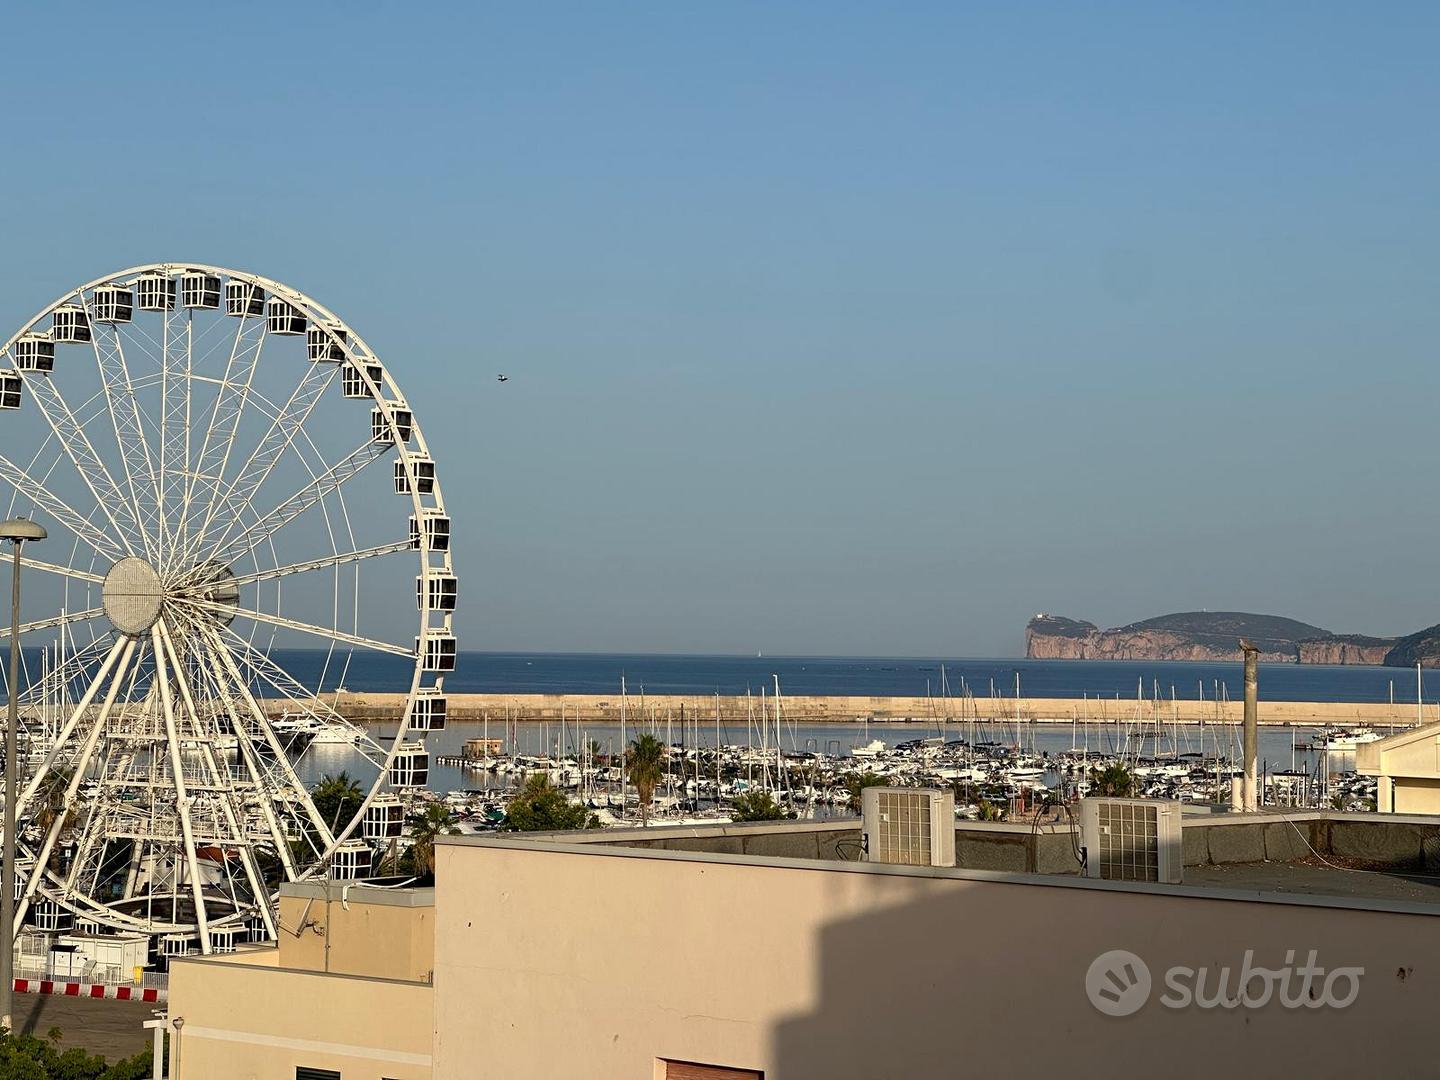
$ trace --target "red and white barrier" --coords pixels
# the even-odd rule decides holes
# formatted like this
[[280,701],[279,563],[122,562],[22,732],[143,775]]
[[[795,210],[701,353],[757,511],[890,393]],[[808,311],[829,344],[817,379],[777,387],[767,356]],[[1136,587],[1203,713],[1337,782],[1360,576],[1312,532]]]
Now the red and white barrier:
[[161,992],[153,988],[142,988],[124,985],[16,978],[13,984],[15,992],[75,997],[156,1002],[161,1001]]

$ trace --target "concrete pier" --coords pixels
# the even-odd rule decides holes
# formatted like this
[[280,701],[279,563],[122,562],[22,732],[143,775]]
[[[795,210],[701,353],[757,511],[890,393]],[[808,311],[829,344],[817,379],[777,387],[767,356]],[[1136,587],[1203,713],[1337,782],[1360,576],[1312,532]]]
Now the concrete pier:
[[[912,720],[919,725],[938,723],[943,714],[947,724],[969,719],[1059,723],[1083,722],[1193,724],[1242,722],[1243,701],[1222,702],[1186,700],[1137,703],[1134,699],[1012,698],[939,699],[923,697],[787,696],[782,697],[782,715],[789,721],[815,723]],[[620,695],[494,694],[448,694],[450,720],[569,721],[619,723],[622,705]],[[1412,726],[1420,713],[1413,704],[1259,701],[1259,723],[1273,725]],[[715,695],[632,695],[624,705],[630,722],[671,719],[714,723],[718,703]],[[346,717],[360,722],[393,721],[403,707],[404,694],[347,693],[324,699]],[[748,716],[761,717],[762,699],[722,695],[718,700],[722,725],[744,725]],[[1440,705],[1425,704],[1424,720],[1440,720]],[[290,703],[271,699],[266,707],[277,716]],[[774,698],[764,699],[764,715],[774,723]]]

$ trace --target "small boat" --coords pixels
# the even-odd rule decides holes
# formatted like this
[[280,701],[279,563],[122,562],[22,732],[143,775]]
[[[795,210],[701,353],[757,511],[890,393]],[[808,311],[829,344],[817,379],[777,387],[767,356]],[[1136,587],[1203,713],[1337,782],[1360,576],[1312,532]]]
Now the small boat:
[[1383,736],[1367,727],[1358,727],[1347,729],[1327,729],[1321,738],[1316,743],[1317,748],[1323,748],[1329,752],[1352,752],[1360,745],[1378,741]]

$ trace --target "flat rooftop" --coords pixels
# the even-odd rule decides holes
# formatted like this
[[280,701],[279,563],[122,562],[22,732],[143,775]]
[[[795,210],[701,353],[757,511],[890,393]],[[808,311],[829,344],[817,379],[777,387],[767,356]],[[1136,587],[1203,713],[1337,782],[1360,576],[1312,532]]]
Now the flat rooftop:
[[1181,886],[1105,881],[1082,877],[1075,851],[1080,838],[1069,822],[1044,818],[1028,823],[956,822],[956,867],[915,867],[863,861],[859,818],[599,830],[583,832],[442,837],[441,844],[544,848],[604,856],[782,865],[837,872],[968,878],[1052,886],[1149,891],[1240,900],[1388,910],[1440,915],[1440,817],[1341,813],[1326,811],[1274,811],[1248,814],[1186,812],[1182,828],[1185,867]]

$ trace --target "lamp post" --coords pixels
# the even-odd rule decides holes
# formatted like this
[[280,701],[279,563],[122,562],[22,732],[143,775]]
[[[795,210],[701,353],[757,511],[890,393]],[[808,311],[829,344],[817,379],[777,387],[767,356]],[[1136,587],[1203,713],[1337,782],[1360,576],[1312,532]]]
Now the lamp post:
[[0,522],[0,540],[9,540],[13,548],[11,630],[8,693],[8,720],[5,736],[5,792],[3,822],[3,864],[0,868],[0,1027],[13,1032],[13,988],[15,892],[16,869],[15,865],[16,837],[18,694],[20,650],[19,635],[21,550],[24,542],[44,540],[48,534],[42,526],[23,517]]

